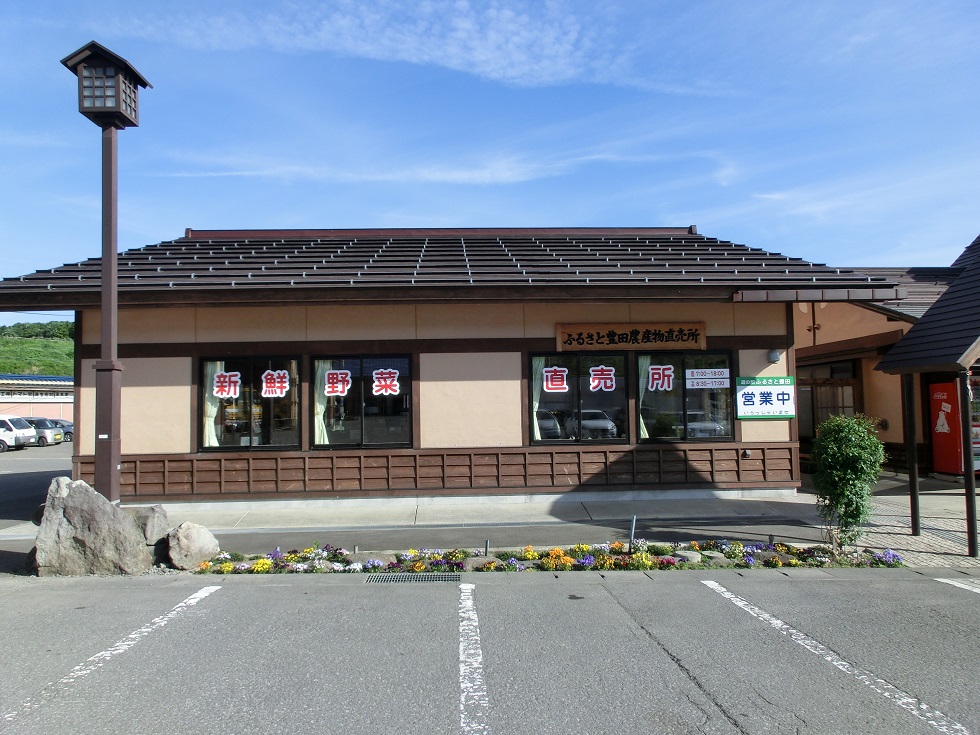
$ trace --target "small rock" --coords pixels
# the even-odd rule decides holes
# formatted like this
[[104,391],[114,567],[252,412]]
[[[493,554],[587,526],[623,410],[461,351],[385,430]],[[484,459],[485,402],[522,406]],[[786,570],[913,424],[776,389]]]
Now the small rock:
[[186,570],[196,569],[202,562],[209,560],[218,554],[220,550],[219,544],[213,534],[204,526],[190,522],[185,522],[169,532],[168,537],[169,556],[170,562],[175,568]]
[[675,550],[672,554],[673,557],[678,558],[680,561],[697,564],[702,562],[702,553],[700,552],[689,550]]

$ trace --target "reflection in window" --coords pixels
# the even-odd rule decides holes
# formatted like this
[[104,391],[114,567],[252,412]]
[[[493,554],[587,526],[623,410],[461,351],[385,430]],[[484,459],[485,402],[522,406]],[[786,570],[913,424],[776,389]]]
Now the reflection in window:
[[727,355],[662,353],[638,355],[638,415],[640,439],[733,438],[731,411],[731,380],[730,361]]
[[314,361],[314,444],[318,446],[411,445],[411,381],[408,357],[381,357],[359,358],[318,359]]
[[531,391],[531,437],[533,442],[563,440],[568,441],[606,441],[626,437],[627,400],[626,395],[626,361],[624,355],[603,353],[599,355],[577,355],[563,354],[531,357],[532,382]]
[[299,446],[298,400],[299,386],[297,360],[288,358],[241,358],[228,360],[204,360],[203,365],[203,446],[207,448],[232,447]]

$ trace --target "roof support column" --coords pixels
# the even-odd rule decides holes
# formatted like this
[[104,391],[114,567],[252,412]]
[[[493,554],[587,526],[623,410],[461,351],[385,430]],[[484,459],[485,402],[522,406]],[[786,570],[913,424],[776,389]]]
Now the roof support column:
[[964,370],[959,373],[959,389],[963,446],[963,458],[965,487],[968,555],[975,558],[979,556],[978,545],[975,469],[973,460],[972,423],[969,379],[970,373]]
[[101,318],[100,360],[95,363],[96,378],[95,489],[113,503],[120,500],[121,443],[120,437],[121,365],[117,358],[118,325],[117,314],[117,194],[118,188],[116,128],[110,124],[102,128],[102,246],[101,269]]
[[909,482],[910,500],[910,508],[912,535],[921,536],[921,524],[918,467],[918,459],[916,433],[915,374],[906,373],[901,376],[903,392],[903,418]]

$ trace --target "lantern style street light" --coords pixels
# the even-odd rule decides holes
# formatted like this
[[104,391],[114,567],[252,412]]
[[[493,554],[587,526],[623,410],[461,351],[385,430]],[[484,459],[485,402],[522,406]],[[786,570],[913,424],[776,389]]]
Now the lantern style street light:
[[100,360],[96,362],[95,489],[113,502],[118,502],[120,495],[121,443],[120,439],[121,365],[117,356],[118,330],[117,301],[117,130],[138,126],[138,87],[153,87],[127,61],[93,41],[63,59],[61,63],[78,77],[78,111],[102,129],[102,223]]

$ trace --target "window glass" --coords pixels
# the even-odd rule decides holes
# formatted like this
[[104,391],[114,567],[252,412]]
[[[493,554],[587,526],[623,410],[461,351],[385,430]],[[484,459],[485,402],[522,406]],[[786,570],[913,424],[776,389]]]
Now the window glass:
[[411,445],[411,382],[409,358],[405,357],[387,357],[318,359],[314,361],[314,444],[318,446]]
[[626,365],[624,356],[605,353],[599,355],[576,355],[562,354],[531,357],[531,438],[533,442],[561,441],[608,441],[625,437],[627,420]]
[[299,446],[299,399],[298,360],[290,358],[239,358],[226,360],[205,360],[203,364],[203,446],[244,448],[270,446]]
[[638,355],[638,366],[639,382],[638,389],[639,435],[640,439],[653,438],[682,438],[684,430],[683,421],[683,358],[679,356],[674,357],[666,353],[656,353],[652,355]]
[[733,434],[731,403],[731,377],[730,360],[727,355],[711,354],[684,354],[659,352],[638,355],[638,430],[640,439],[670,439],[731,438]]

